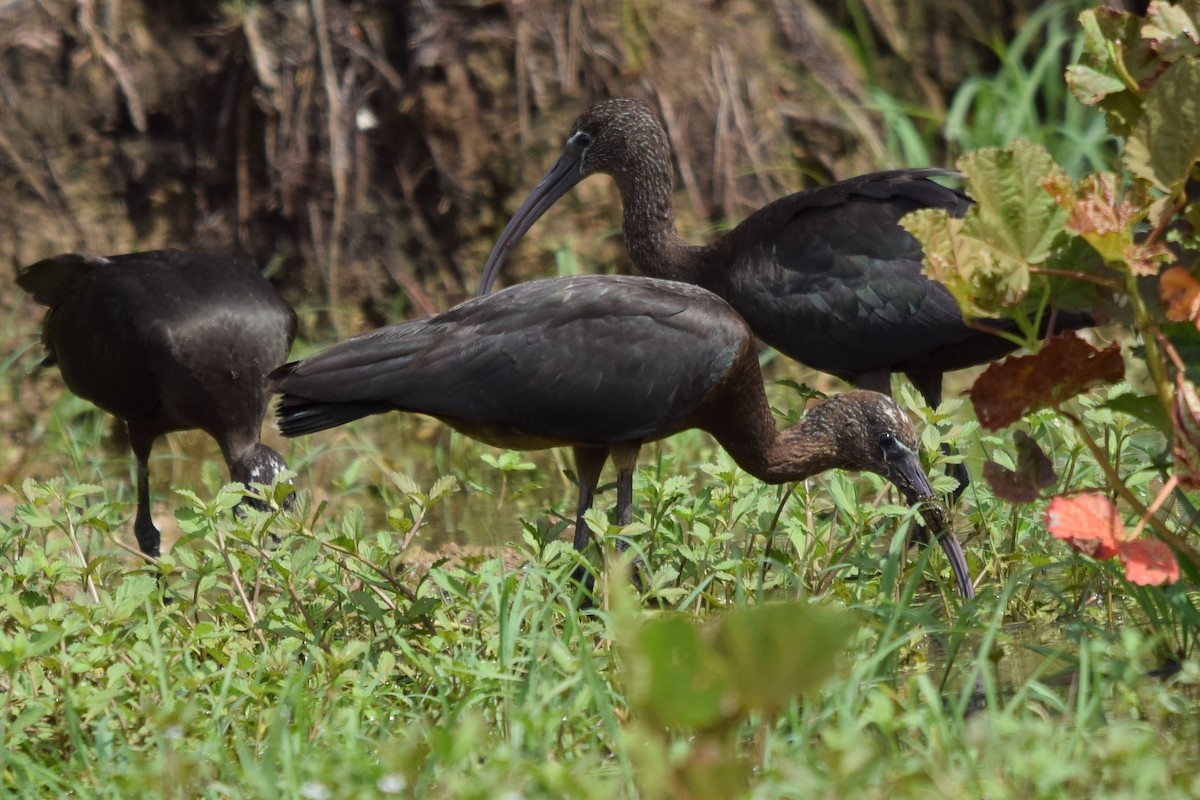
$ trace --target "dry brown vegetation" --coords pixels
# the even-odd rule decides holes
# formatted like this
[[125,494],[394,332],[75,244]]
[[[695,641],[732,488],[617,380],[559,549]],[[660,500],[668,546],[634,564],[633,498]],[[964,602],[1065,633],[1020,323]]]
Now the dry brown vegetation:
[[[886,165],[879,119],[869,108],[870,85],[922,107],[937,108],[967,70],[988,68],[987,41],[1008,35],[1036,3],[768,0],[714,2],[573,0],[422,2],[303,0],[288,3],[149,0],[7,0],[0,9],[0,256],[12,269],[63,249],[118,252],[172,245],[243,253],[270,267],[291,300],[307,308],[309,325],[333,322],[342,332],[407,314],[433,312],[469,294],[482,259],[514,204],[552,159],[575,114],[592,99],[621,94],[644,96],[661,112],[677,154],[683,222],[695,234],[789,189]],[[597,180],[570,212],[553,215],[533,234],[552,244],[581,240],[594,258],[619,263],[624,253],[616,236],[597,244],[597,235],[615,229],[618,211],[609,187]],[[545,248],[528,247],[525,274],[545,271]],[[12,308],[14,288],[5,280],[4,305]]]

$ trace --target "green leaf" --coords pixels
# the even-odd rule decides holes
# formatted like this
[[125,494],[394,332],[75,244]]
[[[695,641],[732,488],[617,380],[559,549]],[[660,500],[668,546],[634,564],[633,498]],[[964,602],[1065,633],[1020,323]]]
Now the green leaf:
[[942,211],[928,209],[910,213],[901,224],[922,242],[925,254],[924,272],[947,287],[968,316],[994,316],[1017,304],[1030,290],[1030,268],[1048,260],[1063,237],[1064,212],[1042,186],[1045,180],[1067,180],[1065,175],[1043,147],[1019,141],[1005,149],[990,148],[967,154],[957,164],[968,180],[967,192],[977,203],[959,220]]
[[377,623],[383,621],[385,615],[375,598],[371,593],[361,589],[357,589],[349,592],[349,596],[357,608],[361,610],[365,617]]
[[1200,39],[1198,35],[1196,14],[1198,13],[1194,5],[1190,11],[1181,5],[1176,5],[1166,2],[1156,2],[1150,4],[1146,14],[1146,21],[1141,30],[1141,36],[1150,42],[1155,53],[1164,61],[1175,61],[1200,54]]
[[1035,264],[1042,262],[1049,255],[1052,243],[1061,230],[1066,215],[1042,187],[1043,180],[1065,174],[1042,145],[1018,141],[1004,149],[990,148],[967,154],[958,161],[958,168],[968,178],[970,196],[975,200],[977,213],[968,215],[965,221],[969,232],[986,240],[995,237],[992,245],[1012,258]]
[[103,493],[103,487],[95,484],[80,483],[69,488],[66,494],[67,501],[74,501],[81,498],[85,498],[89,495]]
[[41,608],[47,606],[49,602],[46,596],[42,593],[37,591],[27,589],[19,592],[18,597],[21,604],[29,608]]
[[1172,64],[1150,88],[1145,97],[1144,113],[1137,123],[1125,149],[1124,164],[1129,171],[1165,192],[1173,194],[1181,188],[1200,155],[1200,60],[1190,59]]
[[298,546],[293,553],[290,563],[291,578],[295,581],[303,581],[312,568],[313,562],[322,545],[318,539],[308,539]]
[[671,613],[653,617],[641,626],[633,652],[629,656],[630,701],[638,712],[649,716],[656,724],[673,727],[694,728],[708,728],[722,718],[721,702],[726,690],[726,680],[713,660],[711,650],[703,644],[697,625],[691,616]]
[[186,534],[198,534],[205,533],[209,530],[210,526],[208,519],[201,511],[191,507],[183,507],[176,510],[175,514],[176,520],[182,532]]
[[1107,95],[1121,92],[1126,88],[1124,82],[1118,77],[1109,73],[1102,72],[1092,67],[1081,65],[1072,65],[1067,68],[1067,81],[1072,91],[1080,102],[1089,105],[1096,104]]
[[1154,427],[1168,437],[1171,433],[1171,423],[1159,397],[1155,395],[1136,395],[1131,392],[1112,397],[1100,405],[1118,412],[1132,416]]
[[45,529],[54,527],[55,523],[53,517],[44,507],[21,504],[16,507],[16,516],[23,524],[33,529]]
[[206,506],[203,501],[194,491],[183,488],[175,488],[173,491],[196,509],[202,509]]
[[135,574],[126,577],[117,589],[114,599],[114,608],[111,613],[113,622],[119,622],[126,619],[150,597],[158,591],[158,582],[156,578],[148,575]]
[[923,272],[947,287],[966,315],[984,317],[993,316],[1019,300],[1028,291],[1029,279],[1028,267],[994,249],[986,240],[968,232],[964,220],[955,219],[942,210],[924,209],[905,215],[901,224],[921,242],[925,253]]
[[377,675],[380,680],[390,680],[396,667],[396,657],[391,651],[385,650],[379,653],[376,663],[376,671]]
[[22,492],[26,499],[31,502],[35,502],[39,499],[45,499],[48,495],[45,485],[35,481],[31,478],[26,478],[22,483]]
[[243,499],[246,493],[246,487],[238,483],[232,483],[224,486],[218,492],[213,500],[213,507],[222,511],[229,511],[236,507]]
[[420,492],[420,488],[416,481],[406,474],[392,471],[389,475],[390,479],[400,492],[406,495],[416,494]]
[[436,480],[429,492],[429,502],[432,503],[458,490],[459,486],[457,479],[454,475],[444,475]]
[[1157,67],[1157,62],[1141,34],[1142,21],[1139,17],[1107,8],[1084,10],[1079,19],[1084,35],[1083,51],[1077,65],[1067,68],[1067,83],[1077,98],[1085,104],[1097,105],[1104,112],[1109,131],[1118,136],[1127,136],[1142,114],[1141,104],[1137,87],[1141,81],[1150,79]]
[[804,603],[771,603],[765,605],[731,610],[714,623],[703,625],[688,615],[668,613],[654,617],[642,624],[632,646],[625,649],[630,701],[637,713],[648,716],[655,724],[697,730],[718,730],[752,711],[775,712],[796,696],[824,682],[852,628],[846,616]]
[[832,672],[837,658],[852,629],[847,616],[805,603],[787,603],[769,603],[761,606],[734,609],[719,619],[714,645],[715,651],[724,662],[724,669],[742,710],[775,711],[795,697],[820,685]]

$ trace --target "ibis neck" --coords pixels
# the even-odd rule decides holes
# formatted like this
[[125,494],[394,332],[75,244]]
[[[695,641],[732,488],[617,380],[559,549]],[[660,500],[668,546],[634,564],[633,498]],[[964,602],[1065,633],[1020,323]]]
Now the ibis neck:
[[760,430],[757,445],[752,445],[748,440],[721,442],[738,464],[748,472],[766,483],[775,484],[794,482],[831,469],[847,468],[851,465],[841,463],[828,438],[819,431],[808,430],[803,421],[792,427],[780,432],[768,419],[770,430]]
[[637,178],[627,175],[614,175],[622,197],[624,234],[631,259],[642,273],[651,277],[687,282],[710,288],[703,267],[706,248],[689,244],[677,232],[673,203],[673,177],[670,171],[669,155],[640,162]]
[[830,469],[857,469],[850,459],[839,454],[834,433],[821,415],[806,414],[795,426],[782,431],[776,427],[757,366],[757,360],[752,356],[741,360],[747,366],[745,375],[731,374],[726,381],[724,395],[712,408],[718,409],[702,426],[712,434],[739,466],[764,482],[775,484],[797,481]]

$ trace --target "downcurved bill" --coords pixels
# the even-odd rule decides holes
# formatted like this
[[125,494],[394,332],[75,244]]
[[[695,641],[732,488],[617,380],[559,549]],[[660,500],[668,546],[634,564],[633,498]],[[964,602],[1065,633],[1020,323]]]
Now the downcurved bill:
[[924,502],[934,497],[932,486],[920,463],[919,457],[914,451],[898,461],[892,463],[889,477],[900,490],[910,505],[923,504],[922,513],[931,527],[950,563],[958,590],[968,600],[974,597],[973,585],[964,552],[947,522],[945,511],[939,505]]
[[476,296],[481,297],[489,293],[501,267],[505,262],[511,250],[521,238],[546,211],[584,177],[581,168],[581,153],[570,143],[551,169],[541,180],[511,218],[493,249],[484,267]]

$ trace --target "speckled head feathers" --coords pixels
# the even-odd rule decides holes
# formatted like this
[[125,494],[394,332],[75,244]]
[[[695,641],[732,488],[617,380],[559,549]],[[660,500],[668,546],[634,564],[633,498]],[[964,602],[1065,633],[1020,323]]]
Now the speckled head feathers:
[[838,452],[845,453],[861,464],[856,467],[886,474],[885,470],[875,468],[884,465],[879,444],[880,437],[889,434],[906,447],[914,451],[917,449],[917,436],[908,418],[894,400],[878,392],[866,391],[856,391],[834,396],[810,408],[805,417],[805,428],[812,431],[824,430],[836,443]]
[[574,141],[583,147],[582,170],[584,174],[605,173],[619,177],[622,173],[645,168],[644,163],[649,159],[669,161],[669,146],[660,121],[646,101],[630,98],[614,98],[596,103],[584,111],[575,121],[568,142]]

